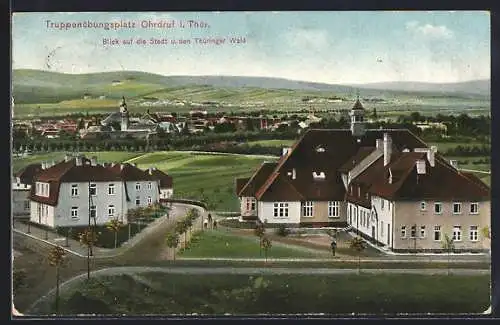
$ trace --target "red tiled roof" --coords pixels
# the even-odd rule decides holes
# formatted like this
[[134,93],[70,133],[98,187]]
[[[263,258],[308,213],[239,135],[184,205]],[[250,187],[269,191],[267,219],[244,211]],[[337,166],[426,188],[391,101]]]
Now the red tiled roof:
[[23,184],[32,184],[35,176],[42,170],[41,165],[40,163],[34,163],[36,164],[31,164],[23,168],[16,173],[15,172],[15,176],[20,178],[20,182]]
[[[401,153],[395,153],[391,158],[391,163],[387,166],[383,166],[383,158],[381,158],[369,167],[352,182],[354,184],[359,184],[366,187],[370,194],[376,195],[392,200],[419,200],[428,199],[449,201],[458,200],[474,200],[481,201],[490,199],[490,192],[487,186],[470,175],[465,175],[452,167],[445,160],[438,156],[435,159],[435,166],[431,167],[425,153],[405,152]],[[426,165],[426,173],[419,175],[416,168],[416,161],[420,159],[425,161]],[[389,175],[389,168],[392,173],[392,184],[388,183]]]
[[236,181],[236,194],[238,195],[242,189],[248,182],[251,179],[248,177],[246,178],[237,178]]
[[347,172],[354,168],[356,165],[369,155],[375,150],[375,147],[361,147],[356,154],[338,169],[339,172]]
[[255,197],[258,190],[264,184],[275,167],[276,167],[277,163],[273,162],[265,162],[261,164],[261,165],[241,190],[238,195],[239,196],[251,197]]
[[[351,130],[326,130],[310,129],[292,146],[287,155],[283,155],[272,174],[280,173],[283,177],[287,177],[290,184],[307,200],[343,200],[345,196],[345,189],[338,170],[355,156],[365,151],[364,147],[375,147],[377,139],[382,139],[384,133],[390,134],[394,150],[401,151],[406,148],[410,149],[428,147],[425,143],[409,131],[405,129],[389,129],[367,130],[364,136],[358,139],[352,136]],[[271,200],[271,196],[267,197],[267,189],[271,187],[272,181],[267,181],[259,191],[259,200]],[[323,180],[314,180],[313,172],[319,173],[323,172],[327,177]],[[296,172],[296,178],[292,179],[288,175],[294,168]],[[285,191],[282,196],[286,197],[288,193],[293,196],[293,191],[289,192]],[[324,152],[316,150],[319,146],[323,148]]]
[[145,173],[152,177],[154,179],[159,181],[160,183],[160,188],[172,188],[173,186],[173,180],[172,176],[170,176],[162,171],[157,169],[152,169],[154,170],[146,170]]

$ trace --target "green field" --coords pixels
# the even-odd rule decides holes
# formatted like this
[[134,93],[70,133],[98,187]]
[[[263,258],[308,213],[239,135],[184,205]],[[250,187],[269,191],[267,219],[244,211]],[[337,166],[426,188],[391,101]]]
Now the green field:
[[[145,154],[124,152],[108,152],[84,153],[88,156],[96,155],[101,162],[109,162],[113,161],[120,162],[137,157],[133,162],[140,168],[145,169],[151,167],[155,167],[173,176],[174,196],[179,198],[194,199],[200,199],[203,195],[209,198],[215,205],[215,210],[239,211],[239,201],[235,194],[235,177],[249,177],[265,159],[261,158],[232,155],[193,154],[189,152],[158,152]],[[30,156],[26,158],[13,158],[13,170],[16,171],[30,163],[63,159],[64,153],[57,153],[43,154]]]
[[144,155],[133,161],[141,168],[146,168],[153,166],[168,173],[173,176],[174,188],[174,196],[181,198],[200,199],[203,195],[210,199],[215,206],[215,210],[235,211],[239,211],[239,202],[235,192],[235,178],[240,177],[250,177],[258,166],[266,159],[253,157],[230,155],[213,155],[176,152],[157,152]]
[[[223,257],[246,258],[255,258],[264,257],[264,254],[260,251],[258,238],[231,234],[227,232],[213,230],[195,234],[188,248],[179,255],[181,257]],[[273,242],[271,247],[268,252],[268,258],[314,258],[327,257],[332,256],[326,251],[305,249],[299,246],[285,246],[277,242]]]
[[[356,314],[373,313],[480,313],[486,310],[490,303],[490,276],[394,275],[385,274],[374,276],[369,274],[353,275],[265,275],[261,277],[229,274],[223,275],[212,275],[148,273],[134,275],[127,275],[95,277],[62,294],[60,314],[115,314],[138,315],[201,314],[217,315],[227,313],[234,314],[309,313]],[[55,310],[52,302],[52,306],[45,304],[32,313],[46,314]]]

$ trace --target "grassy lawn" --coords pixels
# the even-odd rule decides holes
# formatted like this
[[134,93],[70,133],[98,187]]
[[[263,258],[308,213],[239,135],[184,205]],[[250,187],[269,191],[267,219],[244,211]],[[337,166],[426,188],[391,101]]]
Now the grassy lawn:
[[[37,154],[25,157],[20,158],[12,157],[12,162],[13,170],[16,171],[30,164],[45,161],[50,161],[54,160],[56,163],[64,159],[66,152],[52,152],[50,153]],[[142,153],[127,152],[111,151],[107,152],[103,151],[104,152],[81,152],[88,157],[92,156],[96,156],[99,162],[122,162],[140,155]]]
[[[258,238],[256,237],[234,235],[223,231],[206,231],[194,235],[187,249],[180,254],[180,257],[223,257],[246,258],[255,258],[264,257],[264,253],[261,255]],[[313,251],[296,246],[297,248],[288,247],[276,242],[273,242],[268,254],[268,258],[316,258],[329,256],[328,252],[322,251]]]
[[[490,280],[488,276],[476,276],[376,275],[266,275],[262,277],[253,277],[245,275],[192,275],[153,273],[144,273],[136,276],[124,275],[94,278],[61,295],[61,314],[71,314],[84,313],[141,315],[150,314],[185,314],[189,313],[208,314],[309,313],[328,313],[341,314],[362,313],[480,313],[487,309],[490,301]],[[46,313],[54,309],[46,305],[39,313]]]
[[200,154],[177,152],[158,152],[145,155],[134,161],[140,168],[147,168],[151,166],[155,166],[173,176],[174,182],[174,196],[181,198],[199,199],[204,195],[208,197],[215,205],[215,210],[239,211],[239,202],[235,192],[235,178],[240,177],[250,177],[255,170],[266,159],[250,157],[229,155],[218,155]]

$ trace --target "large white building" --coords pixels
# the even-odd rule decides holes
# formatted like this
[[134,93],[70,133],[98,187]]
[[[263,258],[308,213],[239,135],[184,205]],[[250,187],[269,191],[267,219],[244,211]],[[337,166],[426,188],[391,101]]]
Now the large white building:
[[12,183],[12,213],[14,217],[26,217],[30,215],[30,200],[29,198],[31,189],[31,185],[36,174],[42,170],[42,164],[32,164],[23,168],[16,173],[15,174]]
[[366,112],[358,99],[350,111],[351,129],[310,129],[290,148],[285,149],[278,162],[264,162],[250,178],[236,178],[236,193],[240,200],[241,219],[266,221],[270,224],[283,224],[293,227],[320,227],[324,226],[345,227],[350,226],[356,233],[378,245],[394,251],[441,251],[443,238],[447,235],[455,241],[455,248],[460,251],[481,251],[487,249],[487,239],[482,234],[481,230],[491,225],[490,190],[475,174],[463,171],[439,154],[436,147],[429,146],[407,129],[366,129],[364,116]]
[[[42,170],[35,176],[30,195],[31,205],[30,221],[52,227],[66,227],[88,225],[90,217],[95,219],[96,224],[101,225],[116,218],[127,224],[127,211],[132,208],[148,206],[159,201],[162,188],[161,179],[148,170],[144,171],[131,164],[126,163],[98,164],[95,157],[88,159],[82,156],[72,157],[66,156],[64,161],[53,165],[42,165]],[[171,190],[171,188],[163,188],[163,191]]]

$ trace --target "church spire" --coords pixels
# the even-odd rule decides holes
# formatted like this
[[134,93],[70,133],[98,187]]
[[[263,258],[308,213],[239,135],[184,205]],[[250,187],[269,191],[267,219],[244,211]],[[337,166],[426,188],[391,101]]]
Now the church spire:
[[353,136],[359,137],[364,135],[365,131],[365,124],[364,120],[365,110],[359,99],[359,90],[356,91],[356,96],[357,98],[350,112],[351,120],[351,131]]

